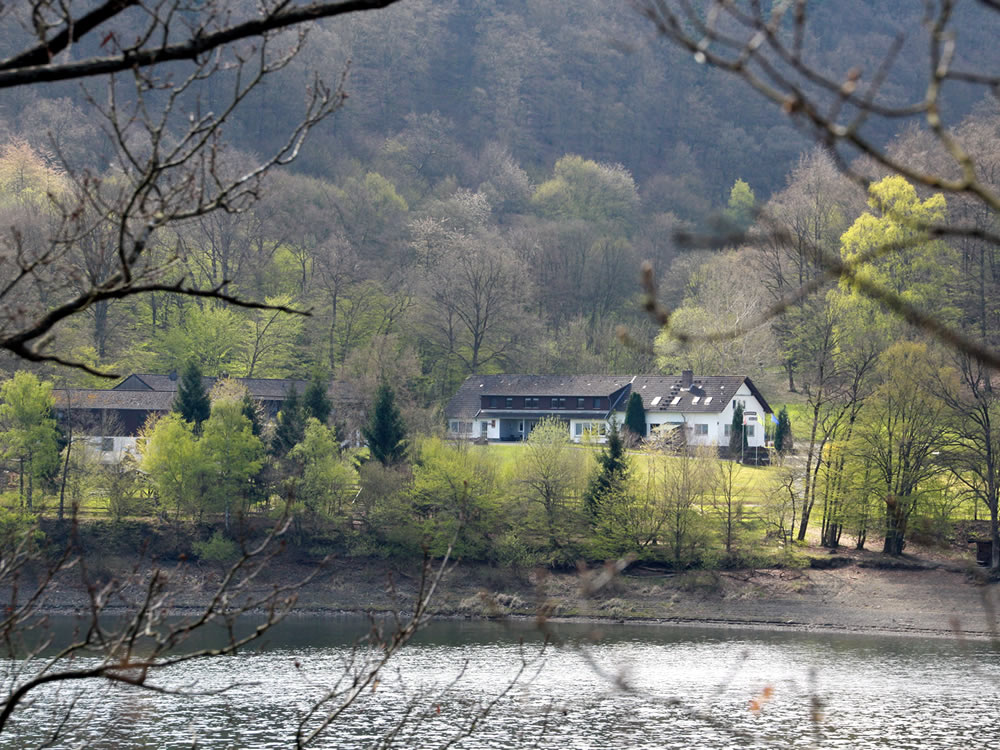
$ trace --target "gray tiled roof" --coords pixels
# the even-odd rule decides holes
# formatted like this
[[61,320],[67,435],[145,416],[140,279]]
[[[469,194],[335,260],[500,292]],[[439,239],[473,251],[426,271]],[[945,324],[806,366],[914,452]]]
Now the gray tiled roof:
[[633,376],[573,375],[569,376],[557,375],[480,375],[467,377],[444,411],[447,418],[469,417],[479,412],[482,396],[547,396],[586,397],[597,396],[608,397],[628,385]]
[[79,389],[54,389],[53,394],[57,408],[86,409],[103,409],[161,411],[165,412],[171,409],[175,394],[171,392],[143,390],[115,390]]
[[[290,387],[294,385],[300,396],[309,385],[308,381],[287,379],[237,378],[231,379],[245,386],[252,397],[265,400],[284,399]],[[116,385],[112,390],[123,391],[150,391],[176,393],[179,379],[170,375],[150,374],[132,374]],[[218,378],[205,376],[201,380],[206,390],[210,390]]]
[[[746,383],[766,412],[770,412],[770,407],[750,380],[744,376],[702,376],[693,378],[691,391],[681,388],[681,376],[638,376],[632,386],[632,391],[642,396],[644,409],[649,412],[715,413],[721,411],[731,400],[741,386]],[[652,403],[658,396],[660,400],[656,405]],[[672,403],[679,397],[678,403]]]
[[[625,387],[627,391],[615,399],[614,410],[623,411],[629,394],[636,391],[642,398],[646,412],[711,413],[722,411],[744,383],[761,404],[766,414],[771,411],[765,399],[749,378],[741,375],[693,377],[692,390],[681,388],[682,376],[587,376],[491,375],[468,377],[444,410],[447,418],[470,418],[480,412],[481,396],[610,396]],[[505,416],[502,409],[488,410],[490,415]],[[531,415],[540,417],[551,412],[543,409]],[[576,416],[559,409],[558,414]],[[523,411],[517,410],[518,419]]]

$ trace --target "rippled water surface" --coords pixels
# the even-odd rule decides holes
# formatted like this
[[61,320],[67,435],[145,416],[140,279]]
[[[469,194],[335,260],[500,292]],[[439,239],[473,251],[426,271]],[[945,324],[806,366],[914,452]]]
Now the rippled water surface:
[[[437,747],[457,736],[459,748],[506,748],[533,746],[563,750],[578,748],[982,748],[996,746],[1000,734],[1000,655],[989,644],[907,638],[687,629],[647,626],[559,626],[560,646],[542,648],[539,637],[527,624],[510,628],[493,622],[436,622],[384,672],[375,690],[369,689],[317,739],[315,747],[344,748],[375,746],[388,735],[397,747]],[[33,705],[18,714],[13,734],[0,738],[0,748],[28,747],[54,728],[55,707],[74,703],[72,733],[77,742],[59,741],[54,747],[128,748],[270,748],[291,748],[304,712],[365,654],[350,647],[364,624],[351,618],[300,618],[283,624],[261,649],[232,657],[188,663],[160,675],[158,685],[197,693],[181,697],[92,684],[42,690]]]

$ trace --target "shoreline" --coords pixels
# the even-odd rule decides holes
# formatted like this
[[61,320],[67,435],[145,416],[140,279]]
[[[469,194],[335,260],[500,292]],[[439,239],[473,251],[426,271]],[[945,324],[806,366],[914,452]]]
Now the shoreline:
[[[832,567],[715,571],[614,576],[596,595],[591,589],[596,571],[583,574],[504,570],[480,564],[458,564],[448,570],[431,606],[431,619],[534,622],[542,611],[548,623],[670,627],[931,638],[984,641],[999,639],[996,614],[1000,609],[1000,583],[983,580],[974,569],[955,563],[914,558],[881,566],[874,556],[853,556]],[[417,595],[420,568],[406,562],[363,559],[333,560],[317,578],[298,590],[296,603],[286,617],[353,617],[408,612]],[[204,609],[221,578],[221,567],[185,562],[165,569],[171,585],[165,608],[170,616],[191,615]],[[70,616],[88,611],[88,599],[77,583],[66,579],[51,588],[38,610],[39,615]],[[300,580],[313,565],[285,561],[273,567],[240,596],[259,601],[276,587]],[[108,615],[124,614],[130,610],[122,604],[105,608]],[[140,576],[127,593],[139,594],[142,584]]]
[[[676,627],[693,629],[750,631],[775,633],[786,632],[809,634],[829,633],[839,635],[881,636],[891,638],[916,638],[985,641],[1000,640],[1000,632],[931,628],[848,625],[833,623],[816,623],[789,621],[764,621],[744,619],[719,619],[692,617],[648,618],[622,618],[581,615],[547,617],[544,622],[551,624],[668,628]],[[335,609],[324,607],[294,608],[278,620],[300,618],[363,618],[387,616],[393,613],[387,610]],[[513,622],[525,624],[538,620],[536,615],[514,614],[499,616],[447,613],[429,614],[429,621]],[[78,606],[50,606],[38,609],[37,614],[44,617],[67,617],[82,613]],[[168,608],[166,617],[177,618],[200,613],[202,609],[194,605]],[[110,616],[126,615],[132,610],[121,606],[108,606],[103,613]],[[251,610],[242,615],[246,617],[263,614],[264,610]],[[408,612],[400,612],[400,616],[409,616]]]

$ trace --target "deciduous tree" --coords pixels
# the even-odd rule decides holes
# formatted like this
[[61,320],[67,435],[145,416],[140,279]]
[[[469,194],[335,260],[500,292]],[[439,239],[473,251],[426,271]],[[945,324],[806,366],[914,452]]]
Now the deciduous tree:
[[0,443],[5,457],[14,459],[19,463],[20,495],[28,510],[33,510],[33,495],[35,483],[44,477],[54,473],[59,463],[58,435],[52,413],[53,406],[52,387],[50,383],[42,382],[32,373],[21,371],[0,386]]
[[253,434],[251,422],[242,412],[242,405],[238,400],[220,399],[212,403],[210,418],[205,421],[199,447],[205,463],[209,481],[206,491],[209,506],[223,509],[225,530],[228,534],[231,529],[231,516],[234,503],[245,501],[250,490],[249,481],[262,467],[264,456],[264,448],[260,439]]
[[878,367],[879,383],[854,431],[857,455],[871,467],[878,480],[885,505],[885,535],[883,551],[896,556],[903,552],[908,521],[918,506],[923,483],[940,469],[935,463],[935,453],[942,443],[948,431],[944,402],[931,390],[941,371],[924,343],[900,342],[889,348],[883,356]]

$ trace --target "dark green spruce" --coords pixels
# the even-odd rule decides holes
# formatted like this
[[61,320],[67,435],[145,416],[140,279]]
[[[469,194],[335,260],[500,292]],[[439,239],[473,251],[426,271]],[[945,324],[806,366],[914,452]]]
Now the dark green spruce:
[[625,427],[637,436],[642,437],[646,437],[646,418],[641,396],[637,393],[633,392],[630,396],[627,404],[624,422]]
[[195,426],[196,431],[200,431],[201,424],[210,417],[211,405],[209,396],[204,387],[200,368],[194,359],[190,359],[186,364],[179,380],[177,394],[173,404],[173,410],[179,414],[182,418]]
[[371,453],[372,458],[387,466],[398,463],[404,458],[406,449],[406,428],[395,401],[393,390],[384,383],[378,389],[370,419],[362,431]]
[[294,385],[291,385],[276,419],[276,426],[271,445],[271,454],[281,458],[285,457],[290,450],[304,438],[305,432],[305,423],[307,415],[301,399]]
[[597,458],[597,466],[588,483],[584,496],[584,508],[591,521],[596,521],[607,499],[625,488],[629,471],[629,466],[624,444],[616,420],[612,419],[605,446]]

